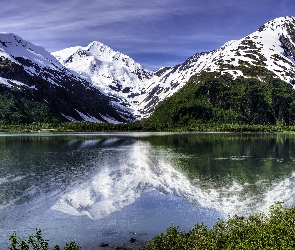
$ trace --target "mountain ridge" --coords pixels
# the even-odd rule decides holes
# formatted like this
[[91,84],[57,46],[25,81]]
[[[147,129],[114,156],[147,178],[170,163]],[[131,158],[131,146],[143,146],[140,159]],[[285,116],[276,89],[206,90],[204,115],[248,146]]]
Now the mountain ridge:
[[77,46],[52,53],[65,66],[81,75],[85,79],[91,82],[94,86],[98,88],[110,97],[114,106],[124,109],[130,112],[136,112],[138,100],[135,98],[145,92],[145,82],[142,80],[149,79],[153,76],[153,73],[143,67],[128,56],[113,50],[109,47],[99,42],[95,41],[86,46],[87,47]]
[[[241,39],[229,41],[216,50],[194,54],[182,63],[172,67],[162,67],[158,71],[153,72],[145,68],[128,56],[114,50],[100,42],[94,41],[85,47],[77,46],[50,53],[43,48],[26,41],[11,33],[0,33],[0,85],[7,93],[11,90],[15,98],[24,97],[29,103],[29,98],[37,102],[39,106],[45,107],[60,120],[106,122],[116,123],[138,121],[150,117],[159,105],[165,102],[185,85],[191,77],[202,72],[218,72],[222,75],[229,74],[235,79],[240,77],[247,78],[256,78],[261,82],[265,75],[247,75],[248,70],[241,70],[241,67],[261,67],[273,73],[273,77],[284,81],[291,86],[295,86],[295,17],[288,16],[274,19],[260,26],[256,31]],[[8,101],[3,99],[6,104],[1,107],[5,107]]]
[[[90,83],[81,78],[78,74],[64,67],[59,61],[43,48],[35,45],[22,39],[18,36],[10,33],[0,33],[0,83],[1,87],[0,106],[0,120],[12,122],[21,122],[48,121],[46,114],[54,120],[63,121],[84,121],[107,122],[124,122],[128,118],[129,114],[125,117],[120,115],[110,104],[108,98],[96,88],[92,87]],[[41,113],[38,115],[33,114],[33,107],[36,106]]]
[[[112,83],[108,85],[100,85],[101,80],[98,66],[96,73],[92,74],[89,70],[84,70],[82,74],[86,74],[88,78],[94,80],[95,84],[105,89],[110,96],[116,96],[113,102],[114,105],[118,104],[124,107],[129,108],[129,112],[133,113],[137,120],[141,120],[150,116],[158,105],[166,100],[181,88],[195,74],[204,70],[209,72],[218,71],[231,74],[235,77],[241,76],[246,77],[240,70],[232,70],[231,68],[246,64],[256,66],[263,66],[275,73],[276,77],[292,84],[295,78],[295,40],[294,33],[295,21],[294,17],[287,16],[274,19],[260,26],[258,30],[243,38],[229,41],[219,48],[213,51],[197,53],[190,57],[184,62],[173,67],[162,67],[158,71],[149,73],[138,79],[134,78],[126,83],[126,79],[120,75],[109,75],[104,71],[104,78],[112,79]],[[63,64],[71,69],[75,70],[75,61],[71,61],[71,64]],[[55,52],[52,54],[58,56],[59,52]],[[118,52],[118,55],[124,55]],[[134,86],[136,81],[136,89]],[[131,91],[131,95],[127,94]],[[143,69],[146,73],[146,69]]]

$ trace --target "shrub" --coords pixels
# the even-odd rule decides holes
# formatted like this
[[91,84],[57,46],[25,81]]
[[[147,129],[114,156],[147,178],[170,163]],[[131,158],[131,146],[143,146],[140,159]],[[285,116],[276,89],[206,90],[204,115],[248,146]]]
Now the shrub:
[[264,213],[254,214],[247,218],[235,216],[226,221],[222,220],[218,220],[216,224],[210,229],[202,224],[198,223],[187,233],[178,229],[175,225],[167,229],[165,233],[157,236],[151,241],[145,244],[139,249],[144,250],[169,249],[197,250],[200,249],[282,249],[295,249],[295,208],[287,209],[288,208],[283,208],[281,203],[276,203],[276,205],[271,206],[270,209],[269,215],[265,215]]
[[[27,240],[19,238],[17,238],[16,233],[15,231],[9,238],[10,242],[10,246],[9,250],[32,250],[30,249],[37,250],[49,250],[48,244],[48,240],[44,240],[42,236],[42,232],[40,229],[36,229],[36,231],[35,235],[30,235]],[[79,250],[80,248],[81,247],[77,246],[75,242],[70,242],[72,243],[66,243],[64,250]],[[53,249],[54,250],[60,250],[60,247],[56,244]]]

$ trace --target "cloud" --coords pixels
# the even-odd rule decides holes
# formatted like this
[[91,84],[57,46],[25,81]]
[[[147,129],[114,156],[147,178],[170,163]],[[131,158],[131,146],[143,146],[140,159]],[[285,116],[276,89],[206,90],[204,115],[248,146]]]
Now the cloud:
[[44,30],[48,32],[66,30],[74,30],[93,27],[96,28],[116,24],[122,24],[127,23],[132,27],[156,21],[164,21],[173,17],[177,17],[184,16],[189,13],[197,14],[203,11],[212,5],[205,7],[200,0],[195,2],[199,3],[194,5],[195,1],[189,0],[182,2],[174,0],[166,0],[158,1],[154,0],[138,2],[134,0],[124,1],[118,0],[106,1],[102,0],[90,1],[75,0],[55,1],[46,1],[42,0],[38,1],[35,0],[27,1],[10,0],[8,3],[2,4],[0,12],[2,17],[6,19],[6,22],[1,22],[1,28],[7,27],[21,30],[21,28],[36,30]]
[[[160,0],[141,1],[135,0],[112,0],[108,1],[102,0],[53,0],[49,1],[45,0],[10,0],[0,4],[0,31],[13,32],[27,40],[43,47],[50,51],[58,50],[67,47],[79,45],[85,46],[95,40],[102,42],[111,47],[126,54],[135,54],[139,59],[142,53],[142,60],[151,66],[153,58],[145,55],[158,53],[162,56],[163,60],[157,57],[160,62],[167,58],[167,63],[177,61],[181,58],[189,57],[192,53],[216,49],[229,40],[242,38],[255,30],[265,22],[282,15],[288,15],[294,4],[292,0],[282,0],[278,6],[277,0],[263,0],[259,1],[253,0],[244,1],[228,0],[221,1],[211,0]],[[171,59],[167,54],[175,56],[176,60]]]

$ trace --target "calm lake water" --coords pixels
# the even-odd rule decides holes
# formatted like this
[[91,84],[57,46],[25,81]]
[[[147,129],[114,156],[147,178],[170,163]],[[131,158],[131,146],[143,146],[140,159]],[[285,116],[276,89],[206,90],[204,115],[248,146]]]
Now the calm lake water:
[[[229,215],[248,215],[253,212],[267,212],[269,206],[278,201],[284,202],[284,206],[294,206],[295,190],[295,134],[246,134],[212,133],[96,133],[94,134],[0,134],[0,249],[8,249],[8,238],[15,230],[18,236],[26,236],[35,233],[35,228],[43,229],[43,237],[52,243],[62,246],[67,242],[74,241],[85,250],[98,248],[102,242],[111,244],[108,249],[113,249],[118,244],[128,246],[137,246],[140,242],[150,239],[173,224],[178,225],[184,230],[188,230],[197,222],[202,222],[210,228],[218,218],[225,218]],[[131,237],[136,238],[136,242],[132,244],[128,241]]]

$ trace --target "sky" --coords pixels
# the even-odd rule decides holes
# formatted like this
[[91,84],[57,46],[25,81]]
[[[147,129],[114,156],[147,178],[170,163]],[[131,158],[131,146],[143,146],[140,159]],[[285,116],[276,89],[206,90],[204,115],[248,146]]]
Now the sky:
[[185,61],[189,57],[196,53],[210,51],[218,48],[228,41],[242,38],[255,31],[266,22],[278,17],[287,16],[295,16],[295,0],[289,0],[165,0],[55,0],[10,0],[0,2],[0,32],[6,32],[13,33],[34,44],[43,47],[50,52],[74,46],[86,46],[93,41],[99,41],[113,49],[129,56],[146,68],[154,71],[165,66],[174,66]]

